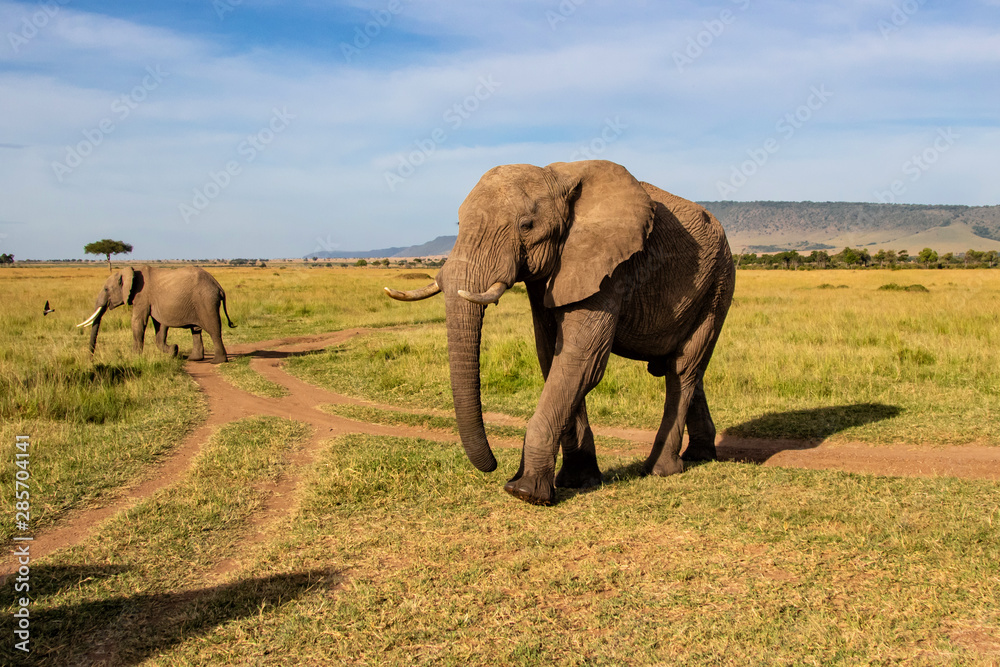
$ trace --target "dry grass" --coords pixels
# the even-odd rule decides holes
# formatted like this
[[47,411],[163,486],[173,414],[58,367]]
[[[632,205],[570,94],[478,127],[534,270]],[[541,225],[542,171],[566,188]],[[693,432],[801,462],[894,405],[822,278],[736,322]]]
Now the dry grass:
[[[946,480],[903,480],[714,463],[670,479],[640,478],[629,458],[612,461],[611,483],[592,493],[568,493],[554,510],[530,507],[501,494],[494,480],[469,469],[458,446],[415,440],[351,436],[333,442],[310,476],[302,507],[248,575],[259,579],[284,572],[332,571],[342,576],[335,587],[319,586],[282,605],[217,629],[209,641],[191,638],[157,664],[224,662],[236,659],[280,665],[292,655],[298,664],[518,664],[600,665],[637,664],[865,664],[882,663],[990,664],[1000,635],[1000,581],[994,564],[1000,556],[1000,494],[995,484]],[[518,452],[500,450],[501,465],[513,470]]]
[[[863,441],[869,443],[1000,444],[1000,338],[1000,271],[907,271],[907,277],[927,287],[929,293],[880,291],[894,273],[887,271],[787,272],[740,272],[736,298],[705,381],[717,426],[738,435]],[[443,323],[411,330],[382,332],[351,341],[327,353],[292,359],[288,368],[302,378],[344,393],[413,408],[452,408]],[[520,291],[505,297],[500,307],[489,309],[484,328],[482,372],[485,409],[525,417],[531,416],[543,385],[535,354],[526,296]],[[603,381],[588,397],[588,410],[593,423],[656,429],[662,414],[663,381],[648,375],[644,364],[613,357]],[[425,301],[407,305],[413,310],[438,307]],[[833,290],[821,289],[832,278],[845,287]],[[825,422],[831,411],[841,416],[834,425]]]
[[[996,664],[1000,657],[1000,489],[995,483],[947,479],[902,479],[713,462],[667,479],[639,476],[640,455],[601,454],[609,483],[588,493],[560,490],[557,507],[534,508],[503,495],[498,477],[475,472],[455,443],[352,435],[330,441],[289,502],[290,513],[263,537],[251,540],[256,514],[306,435],[301,424],[271,418],[239,421],[218,433],[184,479],[107,522],[81,545],[32,564],[33,661],[38,664],[508,664],[607,665],[634,664]],[[997,442],[1000,271],[906,272],[907,281],[927,286],[929,293],[879,291],[894,275],[871,272],[741,272],[737,299],[707,382],[720,426],[768,434],[799,430],[864,441]],[[5,382],[3,440],[25,431],[33,435],[33,502],[43,526],[71,507],[121,491],[205,414],[180,364],[153,350],[133,356],[125,313],[110,313],[93,362],[74,323],[83,319],[104,273],[92,268],[0,270],[0,314],[8,324],[0,335],[0,371]],[[241,327],[225,334],[235,342],[360,326],[409,326],[365,336],[324,354],[295,357],[297,373],[351,394],[425,408],[449,408],[440,300],[400,305],[380,295],[381,284],[398,270],[213,269],[229,295],[230,312]],[[540,386],[523,293],[516,290],[486,319],[486,408],[523,416],[532,413]],[[616,360],[592,402],[595,422],[646,425],[657,422],[662,389],[640,365]],[[451,430],[451,418],[350,408],[357,418]],[[0,462],[5,503],[10,504],[11,456]],[[498,448],[501,469],[516,469],[518,450]],[[825,433],[818,416],[840,415],[836,433]],[[34,307],[48,298],[58,310],[45,319]],[[0,650],[4,663],[13,663],[9,630]],[[842,289],[817,289],[827,282],[848,285]],[[11,580],[2,596],[15,599]]]

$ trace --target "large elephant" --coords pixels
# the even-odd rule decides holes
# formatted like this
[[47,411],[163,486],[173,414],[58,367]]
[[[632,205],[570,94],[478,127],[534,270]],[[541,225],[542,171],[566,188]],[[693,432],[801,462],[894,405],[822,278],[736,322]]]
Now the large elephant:
[[[681,445],[685,424],[690,438],[684,460],[715,459],[715,431],[703,388],[703,377],[732,299],[736,274],[722,225],[702,207],[635,179],[624,167],[607,161],[583,161],[538,167],[530,165],[502,165],[487,172],[460,206],[458,241],[432,285],[404,293],[386,288],[390,296],[405,301],[445,293],[450,376],[461,441],[471,462],[483,472],[495,470],[496,462],[485,436],[480,392],[479,355],[485,305],[497,302],[506,288],[523,280],[532,310],[537,354],[545,382],[536,411],[527,424],[520,468],[504,490],[529,503],[552,504],[555,486],[579,488],[602,483],[584,397],[601,380],[610,353],[647,362],[650,374],[666,377],[666,399],[662,421],[644,468],[651,474],[668,475],[682,471]],[[555,475],[556,458],[560,445],[564,456],[561,470]]]
[[157,345],[162,351],[177,356],[178,345],[167,346],[166,340],[168,328],[188,328],[192,332],[193,348],[188,359],[196,361],[204,359],[202,331],[208,332],[214,345],[213,363],[227,362],[228,356],[223,342],[219,307],[221,302],[230,329],[235,327],[228,315],[224,290],[211,274],[198,267],[185,267],[176,269],[154,268],[147,265],[137,270],[126,268],[109,276],[97,297],[93,314],[77,327],[92,325],[89,347],[94,352],[101,319],[106,311],[127,304],[132,305],[132,328],[135,350],[142,351],[147,323],[152,319]]

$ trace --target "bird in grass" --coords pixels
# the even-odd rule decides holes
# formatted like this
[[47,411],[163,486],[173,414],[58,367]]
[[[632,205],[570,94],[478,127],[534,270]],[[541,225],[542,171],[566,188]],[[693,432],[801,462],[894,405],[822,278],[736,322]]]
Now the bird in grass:
[[50,308],[50,306],[49,301],[46,301],[43,312],[43,316],[45,316],[49,314],[50,313],[54,312],[54,309]]

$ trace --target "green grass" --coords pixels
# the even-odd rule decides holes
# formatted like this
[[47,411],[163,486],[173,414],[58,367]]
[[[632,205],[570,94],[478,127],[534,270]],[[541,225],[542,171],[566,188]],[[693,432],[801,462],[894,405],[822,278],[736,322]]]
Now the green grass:
[[286,388],[265,378],[258,372],[250,368],[251,356],[236,356],[231,358],[229,362],[218,366],[219,373],[231,384],[237,388],[256,396],[268,398],[279,398],[289,395]]
[[[343,404],[328,404],[319,407],[325,412],[361,422],[396,426],[400,425],[430,430],[446,431],[457,435],[459,432],[455,418],[423,413],[408,412],[374,407]],[[493,423],[486,420],[485,429],[488,437],[518,440],[523,440],[526,428]],[[636,444],[614,437],[595,435],[595,442],[600,446],[622,448],[632,448]],[[651,443],[641,443],[647,446]]]
[[[305,425],[276,417],[255,417],[230,423],[217,432],[195,461],[186,478],[106,522],[90,540],[32,567],[32,638],[35,656],[48,664],[89,664],[110,653],[115,664],[132,664],[192,635],[201,624],[210,627],[234,614],[257,614],[262,607],[256,598],[247,606],[246,595],[258,594],[262,584],[283,582],[281,574],[246,588],[222,586],[202,594],[184,592],[198,589],[218,564],[228,558],[241,557],[242,543],[251,533],[251,517],[262,508],[267,495],[262,485],[275,482],[287,469],[288,451],[301,445],[309,430]],[[0,655],[9,661],[13,655],[9,640],[0,645]],[[5,600],[14,600],[13,580],[4,585]],[[245,589],[245,595],[232,594]]]
[[[81,544],[31,563],[33,662],[40,664],[498,664],[529,665],[712,664],[995,664],[1000,657],[1000,486],[990,481],[890,478],[717,462],[666,479],[638,476],[647,447],[598,451],[608,484],[586,493],[559,490],[555,508],[528,507],[501,492],[503,481],[518,468],[519,450],[498,447],[499,471],[491,476],[474,471],[458,443],[349,434],[331,441],[309,467],[288,462],[307,437],[307,426],[276,418],[253,418],[226,425],[206,447],[184,479],[108,520]],[[891,442],[1000,444],[1000,273],[991,271],[911,272],[929,292],[879,291],[889,272],[838,271],[838,289],[820,289],[829,272],[740,272],[736,300],[706,382],[718,425],[740,434]],[[126,308],[107,314],[95,358],[86,352],[86,332],[77,329],[105,275],[101,268],[0,270],[0,413],[0,437],[11,453],[16,434],[30,434],[33,529],[48,527],[70,508],[106,502],[140,478],[205,416],[205,408],[180,363],[151,348],[134,355]],[[290,367],[312,382],[404,410],[336,406],[332,412],[357,419],[453,432],[453,420],[434,411],[451,409],[441,299],[396,304],[379,292],[397,274],[398,270],[269,269],[212,269],[229,295],[229,311],[240,327],[224,334],[235,343],[361,326],[381,328],[323,353],[290,357]],[[485,329],[484,390],[486,409],[524,418],[532,415],[541,385],[524,291],[512,289],[499,308],[489,308]],[[641,364],[616,359],[588,402],[593,423],[656,428],[662,404],[662,386]],[[261,510],[276,479],[302,473],[299,491],[279,499],[286,510],[260,535]],[[12,506],[13,455],[0,458],[3,503]],[[13,663],[6,606],[0,663]],[[520,438],[518,428],[492,424],[492,434]],[[250,375],[248,362],[236,362],[226,373]],[[57,312],[42,319],[40,305],[48,298]],[[15,596],[10,580],[1,589],[8,606]],[[187,353],[190,336],[171,334]]]
[[[183,359],[171,359],[156,349],[150,327],[143,354],[132,353],[131,312],[127,306],[108,312],[103,319],[95,356],[87,351],[89,330],[74,327],[92,313],[94,300],[108,274],[106,267],[99,266],[10,268],[0,273],[0,412],[0,442],[13,442],[17,434],[32,437],[32,528],[41,529],[51,525],[69,510],[103,501],[139,479],[149,464],[171,452],[207,413],[194,383],[183,371]],[[381,285],[389,280],[409,289],[421,281],[398,279],[399,270],[259,269],[216,267],[210,269],[227,291],[228,311],[239,327],[223,331],[228,344],[359,326],[382,326],[443,321],[443,305],[439,301],[422,310],[407,310],[382,294]],[[249,369],[248,362],[237,359],[233,368],[222,371],[226,378],[249,391],[275,397],[280,390]],[[13,457],[1,457],[0,462],[0,498],[6,503],[13,498]],[[182,357],[191,351],[191,337],[186,331],[170,331],[169,341],[179,344]],[[5,522],[0,529],[0,539],[9,539],[13,529]],[[56,311],[44,317],[41,308],[47,300]],[[206,354],[211,355],[211,341],[205,336]]]
[[[118,310],[106,314],[94,357],[87,350],[88,331],[74,326],[92,311],[93,297],[106,276],[106,269],[61,269],[10,269],[0,272],[0,380],[0,442],[13,443],[17,435],[31,436],[30,463],[33,531],[50,525],[68,510],[106,499],[141,477],[150,464],[170,452],[207,413],[193,381],[182,372],[182,362],[157,352],[151,343],[141,356],[131,352],[132,337],[127,315]],[[13,502],[13,455],[0,457],[0,486],[4,503]],[[14,530],[9,522],[1,522],[0,537],[8,540]],[[43,317],[41,310],[48,299],[56,312]]]
[[[500,480],[471,470],[458,446],[421,440],[348,436],[332,442],[324,457],[310,472],[301,507],[247,578],[256,581],[289,572],[336,572],[340,578],[231,621],[181,643],[153,664],[220,664],[236,659],[262,664],[423,664],[608,665],[631,664],[987,664],[1000,646],[1000,584],[995,567],[1000,555],[1000,491],[995,483],[934,479],[901,479],[711,463],[670,479],[637,477],[633,458],[611,460],[612,482],[589,494],[560,493],[563,503],[545,510],[516,502],[499,491]],[[517,450],[499,450],[502,471],[517,467]]]
[[[871,443],[1000,444],[1000,339],[1000,273],[985,271],[949,272],[915,271],[913,275],[931,288],[931,294],[879,291],[887,271],[839,272],[846,289],[816,291],[828,277],[818,272],[739,272],[736,297],[706,378],[706,390],[718,428],[746,436],[851,440]],[[413,330],[380,332],[352,340],[325,353],[290,359],[288,369],[303,379],[349,395],[411,408],[452,409],[444,324],[430,324]],[[505,297],[501,307],[488,309],[483,334],[482,378],[484,409],[526,418],[533,413],[543,383],[535,355],[527,297],[517,292]],[[648,374],[644,364],[612,356],[604,380],[588,395],[588,410],[592,423],[656,429],[662,414],[663,381]],[[832,411],[843,416],[834,431],[820,423]],[[409,305],[414,309],[425,307],[423,302]]]
[[338,330],[356,327],[380,327],[444,322],[444,305],[441,299],[423,302],[424,308],[413,309],[411,304],[395,301],[385,296],[382,287],[388,285],[407,290],[423,286],[429,282],[425,278],[409,279],[402,278],[399,269],[341,269],[292,267],[278,270],[217,267],[210,270],[226,290],[228,309],[239,328],[225,330],[226,341],[244,342]]
[[913,284],[905,286],[895,283],[887,283],[878,288],[879,290],[886,291],[895,291],[918,292],[926,293],[930,291],[925,286],[918,284]]

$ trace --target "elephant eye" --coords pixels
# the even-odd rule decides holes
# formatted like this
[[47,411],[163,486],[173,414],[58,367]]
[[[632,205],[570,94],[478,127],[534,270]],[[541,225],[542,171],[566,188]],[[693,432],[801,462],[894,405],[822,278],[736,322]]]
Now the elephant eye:
[[519,223],[519,227],[521,232],[529,232],[533,229],[534,225],[533,220],[527,219],[528,220],[523,220]]

